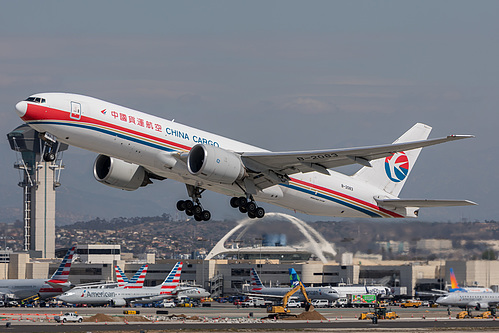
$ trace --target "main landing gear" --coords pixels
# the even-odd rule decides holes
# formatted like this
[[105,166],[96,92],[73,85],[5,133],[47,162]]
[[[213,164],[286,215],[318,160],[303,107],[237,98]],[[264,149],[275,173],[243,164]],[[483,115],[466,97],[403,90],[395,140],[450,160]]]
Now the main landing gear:
[[188,193],[192,200],[181,200],[177,202],[176,206],[179,211],[185,211],[186,215],[190,216],[194,216],[196,221],[207,221],[211,219],[211,214],[208,210],[204,210],[200,202],[201,195],[204,189],[194,186],[190,185],[186,185]]
[[250,197],[250,201],[245,197],[232,197],[230,201],[230,205],[234,208],[238,208],[240,212],[244,214],[247,213],[248,217],[253,218],[263,218],[265,214],[265,210],[261,207],[258,207],[255,201]]

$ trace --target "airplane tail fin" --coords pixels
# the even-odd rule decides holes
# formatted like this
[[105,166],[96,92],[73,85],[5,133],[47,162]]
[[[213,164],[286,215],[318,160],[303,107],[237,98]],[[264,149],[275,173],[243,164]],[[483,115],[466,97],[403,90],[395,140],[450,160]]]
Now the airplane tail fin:
[[48,281],[54,283],[59,284],[63,284],[68,282],[68,278],[70,271],[71,266],[73,257],[75,250],[76,246],[74,246],[69,249],[58,268],[54,273]]
[[260,288],[264,288],[264,286],[262,282],[261,281],[259,276],[254,268],[251,268],[251,285],[254,289],[254,287]]
[[[361,169],[352,177],[358,180],[364,181],[369,184],[382,189],[387,192],[397,197],[404,186],[406,180],[410,173],[421,151],[421,148],[403,152],[399,152],[385,158],[371,161],[371,167],[366,166]],[[431,131],[431,127],[421,123],[417,123],[393,143],[399,143],[423,140],[427,139]]]
[[452,268],[450,268],[450,277],[451,285],[451,289],[458,289],[460,288],[457,281],[456,277]]
[[294,268],[289,268],[290,282],[292,286],[296,286],[299,283],[300,279],[297,273]]
[[173,290],[177,287],[180,282],[180,277],[183,263],[181,262],[177,262],[162,284],[161,287],[161,291],[162,295],[164,293],[171,294]]
[[115,266],[115,270],[118,286],[123,286],[129,282],[128,278],[126,276],[119,266]]
[[143,264],[130,280],[127,286],[124,287],[131,288],[142,288],[144,283],[146,274],[148,269],[148,264]]

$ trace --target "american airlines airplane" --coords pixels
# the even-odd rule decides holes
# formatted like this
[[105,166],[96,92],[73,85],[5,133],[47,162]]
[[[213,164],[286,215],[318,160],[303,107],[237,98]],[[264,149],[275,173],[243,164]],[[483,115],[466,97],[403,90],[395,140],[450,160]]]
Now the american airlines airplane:
[[174,297],[174,293],[180,281],[180,277],[183,263],[178,261],[165,279],[162,284],[154,287],[130,288],[126,288],[125,286],[99,285],[76,287],[68,291],[57,297],[57,299],[70,304],[90,304],[94,305],[103,304],[109,304],[112,306],[124,306],[135,301],[148,303]]
[[[265,211],[256,201],[269,203],[307,214],[325,216],[394,218],[417,217],[420,207],[475,205],[470,200],[401,199],[398,196],[423,147],[473,137],[469,135],[455,135],[434,139],[427,139],[432,128],[419,122],[391,144],[365,147],[303,151],[273,152],[184,125],[91,97],[67,93],[39,93],[17,103],[15,108],[21,119],[39,132],[46,145],[44,160],[54,160],[59,141],[98,153],[94,166],[94,175],[97,181],[116,188],[131,191],[150,184],[154,180],[172,179],[186,184],[189,200],[179,200],[176,208],[199,221],[211,219],[211,213],[202,206],[200,201],[203,191],[208,190],[231,196],[230,205],[252,218],[265,216]],[[351,177],[330,169],[351,164],[364,166]]]
[[41,299],[47,299],[58,295],[71,288],[72,286],[68,279],[73,257],[75,250],[74,246],[69,249],[58,268],[49,279],[16,279],[0,280],[0,293],[12,300],[21,300],[38,294]]

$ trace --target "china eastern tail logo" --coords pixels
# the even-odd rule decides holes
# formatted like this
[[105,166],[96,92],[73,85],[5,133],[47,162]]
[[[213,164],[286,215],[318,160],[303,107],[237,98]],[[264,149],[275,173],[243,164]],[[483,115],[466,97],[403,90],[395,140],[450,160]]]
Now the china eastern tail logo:
[[385,162],[385,170],[388,177],[391,181],[396,182],[400,182],[404,180],[407,176],[409,172],[409,161],[406,154],[404,152],[396,153],[389,157],[386,157]]

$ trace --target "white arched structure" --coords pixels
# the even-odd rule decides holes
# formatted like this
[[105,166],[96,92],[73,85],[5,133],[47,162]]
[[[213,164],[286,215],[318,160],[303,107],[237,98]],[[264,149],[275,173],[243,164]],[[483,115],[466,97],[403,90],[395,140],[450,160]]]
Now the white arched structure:
[[216,256],[227,253],[232,253],[233,249],[226,248],[224,244],[230,237],[240,230],[241,230],[236,239],[236,241],[240,239],[253,224],[262,221],[266,218],[275,218],[289,222],[295,226],[305,237],[307,241],[302,247],[317,256],[322,262],[326,263],[327,261],[325,254],[329,254],[335,256],[336,252],[331,244],[324,239],[320,234],[305,222],[295,217],[286,214],[278,213],[267,213],[264,219],[254,219],[248,218],[241,220],[239,224],[226,234],[214,247],[206,257],[207,260],[212,259]]

